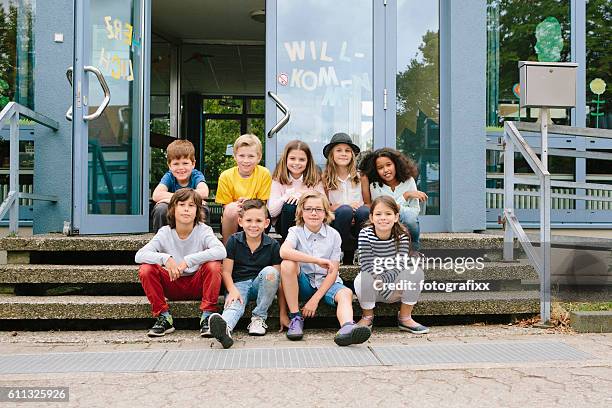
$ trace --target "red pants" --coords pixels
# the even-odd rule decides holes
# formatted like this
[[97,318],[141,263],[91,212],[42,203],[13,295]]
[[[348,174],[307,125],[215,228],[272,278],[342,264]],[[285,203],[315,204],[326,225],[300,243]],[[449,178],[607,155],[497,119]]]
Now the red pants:
[[195,274],[179,277],[176,281],[171,281],[168,272],[158,264],[142,264],[139,269],[139,277],[145,293],[152,307],[152,312],[155,317],[170,309],[165,299],[174,300],[201,300],[200,310],[213,312],[217,311],[217,305],[222,279],[222,264],[218,260],[204,263]]

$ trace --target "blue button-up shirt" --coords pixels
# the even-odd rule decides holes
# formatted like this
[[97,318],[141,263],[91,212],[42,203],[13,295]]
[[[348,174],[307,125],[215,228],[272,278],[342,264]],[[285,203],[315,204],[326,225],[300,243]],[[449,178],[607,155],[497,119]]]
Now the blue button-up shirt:
[[[339,233],[333,228],[327,224],[323,224],[320,230],[315,233],[311,231],[305,226],[295,226],[290,228],[285,242],[289,242],[292,248],[314,257],[328,259],[332,261],[340,261],[341,255],[341,238]],[[300,263],[300,271],[307,276],[312,287],[319,288],[327,275],[328,271],[316,264],[308,263]],[[342,283],[339,273],[336,282]]]

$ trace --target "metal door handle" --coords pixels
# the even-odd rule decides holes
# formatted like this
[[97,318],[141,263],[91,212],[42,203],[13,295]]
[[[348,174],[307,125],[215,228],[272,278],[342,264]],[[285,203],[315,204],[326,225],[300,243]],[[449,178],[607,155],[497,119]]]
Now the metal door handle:
[[[71,87],[72,89],[72,79],[73,67],[71,66],[67,69],[66,74],[66,76]],[[68,121],[72,121],[73,117],[72,113],[73,109],[72,105],[71,104],[66,114],[66,118]]]
[[277,106],[284,114],[283,118],[270,130],[267,136],[271,138],[278,132],[287,124],[290,119],[290,112],[288,108],[276,94],[270,91],[269,90],[268,94],[275,102]]
[[[94,120],[100,117],[109,104],[110,103],[111,95],[109,87],[103,75],[99,69],[93,66],[85,66],[84,71],[93,73],[96,77],[102,88],[104,92],[104,98],[101,104],[95,112],[91,114],[83,116],[83,119],[88,121],[90,120]],[[71,86],[73,86],[72,81],[73,67],[69,67],[66,73],[67,78]],[[67,120],[72,121],[73,117],[73,108],[71,105],[68,111],[67,110],[66,116]]]
[[88,72],[92,72],[97,78],[104,92],[104,98],[101,104],[95,112],[91,114],[83,116],[83,120],[94,120],[100,117],[109,104],[110,103],[111,95],[109,87],[103,75],[99,69],[93,66],[85,66],[84,71]]

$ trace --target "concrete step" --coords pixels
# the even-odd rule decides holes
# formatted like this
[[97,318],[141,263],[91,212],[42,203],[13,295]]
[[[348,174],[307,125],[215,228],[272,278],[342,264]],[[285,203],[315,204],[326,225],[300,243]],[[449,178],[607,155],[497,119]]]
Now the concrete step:
[[[10,237],[0,238],[0,250],[12,252],[33,252],[44,251],[48,252],[69,251],[136,251],[143,246],[152,238],[153,234],[123,235],[73,236],[65,236],[61,234],[42,234],[29,237]],[[423,233],[421,237],[422,249],[501,249],[503,245],[503,237],[499,235],[471,233]]]
[[[63,265],[27,264],[19,265],[9,264],[0,266],[0,284],[18,284],[22,283],[39,284],[93,284],[116,283],[139,283],[138,274],[138,265]],[[534,268],[526,262],[505,263],[501,262],[485,262],[484,268],[467,270],[460,274],[451,269],[445,269],[427,268],[425,276],[427,281],[464,281],[470,279],[478,281],[527,280],[538,280],[538,275]],[[343,280],[352,282],[359,271],[358,266],[341,266],[340,273]]]
[[[123,319],[142,319],[151,318],[150,306],[145,296],[61,296],[41,297],[0,295],[0,319],[14,320],[21,319],[108,319],[112,320]],[[422,294],[413,314],[420,316],[476,315],[535,314],[539,312],[539,295],[537,291],[517,291],[517,292],[427,293]],[[177,301],[169,303],[173,316],[179,318],[193,318],[200,315],[198,301]],[[395,316],[399,306],[395,304],[381,304],[377,304],[376,313],[380,316]],[[318,317],[335,317],[335,309],[321,303],[317,312]],[[278,305],[275,301],[269,311],[270,317],[278,317]],[[353,305],[356,316],[360,313],[358,302],[354,300]],[[247,314],[255,303],[251,302],[247,308]]]

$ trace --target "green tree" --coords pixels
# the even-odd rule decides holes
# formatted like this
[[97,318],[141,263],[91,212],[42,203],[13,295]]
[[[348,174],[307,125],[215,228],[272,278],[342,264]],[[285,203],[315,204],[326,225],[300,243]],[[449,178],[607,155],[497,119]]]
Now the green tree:
[[5,83],[0,82],[0,95],[3,99],[0,102],[0,107],[2,107],[11,100],[14,100],[16,72],[16,51],[17,7],[10,1],[7,11],[0,3],[0,80]]
[[208,119],[205,125],[205,129],[204,164],[204,173],[209,184],[216,185],[221,172],[235,165],[234,157],[226,155],[227,145],[232,145],[240,135],[240,122],[236,120]]
[[535,34],[537,26],[548,17],[553,17],[560,22],[563,44],[560,53],[560,61],[569,61],[570,57],[570,0],[489,0],[490,6],[499,8],[499,85],[499,100],[516,100],[512,91],[513,85],[519,82],[518,61],[524,60],[537,61],[536,47],[537,39]]
[[424,132],[416,132],[420,127],[419,118],[426,117],[439,124],[439,37],[438,32],[427,31],[423,36],[423,41],[419,48],[420,53],[411,60],[405,70],[397,74],[397,118],[396,122],[397,130],[397,143],[398,149],[408,152],[416,158],[417,152],[425,147]]

